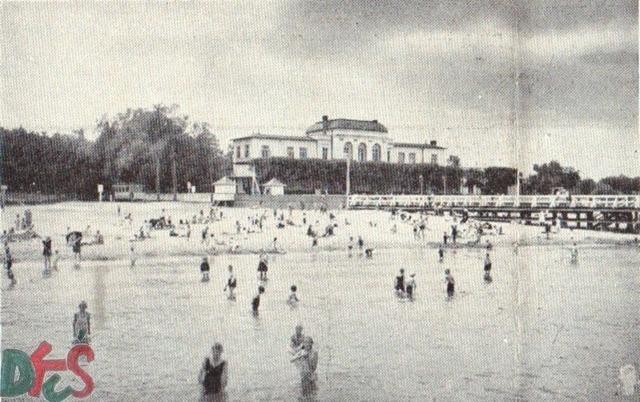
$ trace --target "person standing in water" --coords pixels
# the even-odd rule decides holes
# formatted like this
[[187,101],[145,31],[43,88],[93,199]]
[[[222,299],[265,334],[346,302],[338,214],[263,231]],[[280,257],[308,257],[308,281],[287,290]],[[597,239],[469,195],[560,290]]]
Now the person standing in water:
[[260,254],[258,268],[259,280],[263,281],[267,280],[267,273],[268,269],[267,262],[267,258],[266,254],[263,252]]
[[444,256],[444,250],[442,244],[440,244],[438,250],[439,262],[443,262]]
[[450,269],[445,269],[444,274],[445,272],[445,282],[447,285],[446,289],[448,297],[452,297],[454,295],[455,291],[455,281],[452,275],[451,274]]
[[228,365],[226,361],[222,359],[223,347],[221,343],[216,342],[211,349],[211,357],[206,357],[198,376],[198,381],[202,387],[200,402],[209,402],[219,400],[223,400],[224,392],[228,382]]
[[297,287],[296,285],[292,285],[290,289],[290,294],[287,300],[287,303],[292,307],[297,305],[299,301],[298,297],[297,296]]
[[51,238],[48,236],[42,241],[43,245],[43,253],[44,263],[43,276],[49,276],[50,274],[51,264],[52,246],[52,242]]
[[137,259],[137,258],[133,241],[130,245],[129,255],[130,261],[130,267],[132,270],[135,266]]
[[410,278],[406,285],[406,292],[408,299],[412,301],[414,298],[414,292],[416,289],[415,273],[411,273]]
[[404,295],[405,291],[405,282],[404,269],[400,269],[399,274],[396,276],[394,289],[399,296]]
[[260,305],[261,295],[265,292],[265,288],[263,286],[259,286],[257,295],[252,299],[252,310],[255,316],[256,315],[258,314],[259,307]]
[[201,282],[205,282],[209,281],[209,278],[210,266],[208,262],[208,258],[206,256],[202,258],[202,262],[200,266],[200,269],[202,276]]
[[492,264],[490,256],[490,255],[487,251],[484,261],[484,270],[485,274],[490,274],[491,268],[492,268]]
[[571,260],[572,263],[576,263],[578,259],[578,250],[577,245],[574,241],[573,246],[570,250]]
[[78,266],[81,261],[81,237],[77,235],[73,241],[72,248],[72,250],[74,254],[74,259],[76,262],[76,266]]
[[305,337],[300,350],[291,360],[291,362],[296,364],[299,370],[301,378],[302,393],[305,395],[314,390],[317,377],[316,372],[318,361],[318,352],[313,349],[313,339],[310,337]]
[[5,249],[5,267],[7,271],[7,275],[10,281],[10,283],[9,287],[12,288],[17,284],[17,279],[16,281],[15,276],[12,270],[13,260],[13,259],[12,255],[8,246],[6,246]]
[[231,300],[235,300],[235,290],[237,285],[237,281],[235,276],[233,273],[233,269],[232,265],[228,265],[228,277],[227,282],[225,286],[224,291],[228,291],[228,299]]
[[292,354],[295,354],[301,350],[305,337],[303,333],[303,327],[301,324],[297,324],[295,328],[295,333],[291,336],[290,343],[290,350]]
[[79,311],[74,314],[73,327],[74,343],[88,343],[89,339],[88,337],[91,333],[90,318],[90,313],[86,312],[87,307],[87,303],[85,301],[81,301],[79,305]]

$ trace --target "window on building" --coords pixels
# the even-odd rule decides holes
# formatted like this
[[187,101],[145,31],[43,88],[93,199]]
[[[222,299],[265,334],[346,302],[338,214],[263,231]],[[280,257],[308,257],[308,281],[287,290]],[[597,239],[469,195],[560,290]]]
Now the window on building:
[[300,158],[302,159],[306,159],[308,155],[307,154],[307,148],[305,147],[300,147],[299,150]]
[[391,151],[387,151],[387,162],[391,162]]
[[245,158],[249,158],[250,156],[250,147],[248,143],[246,146],[245,144],[245,148],[244,153]]
[[292,147],[287,147],[287,157],[292,158],[293,160],[294,156],[294,148]]
[[409,153],[408,155],[408,159],[409,163],[414,164],[416,163],[416,154],[414,153]]
[[344,155],[345,159],[353,159],[353,147],[351,142],[347,142],[344,146]]
[[433,164],[437,164],[438,162],[437,154],[432,154],[431,157],[431,163]]
[[358,147],[358,161],[361,162],[365,162],[367,159],[366,154],[367,156],[366,149],[366,144],[362,143],[360,143]]
[[398,155],[398,163],[405,163],[405,153],[403,152],[399,152]]
[[372,160],[375,161],[381,161],[381,146],[378,144],[374,144],[374,145],[372,148]]
[[242,147],[238,146],[236,148],[236,158],[240,158],[241,156],[241,148]]
[[322,149],[322,159],[327,160],[328,158],[328,148],[324,147]]
[[261,148],[261,157],[264,158],[269,158],[270,154],[270,150],[268,145],[263,145]]

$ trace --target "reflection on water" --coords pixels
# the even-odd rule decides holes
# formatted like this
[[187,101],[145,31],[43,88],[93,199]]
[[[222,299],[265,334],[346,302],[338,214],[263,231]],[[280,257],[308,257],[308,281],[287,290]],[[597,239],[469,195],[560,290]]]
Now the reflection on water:
[[[95,400],[198,400],[199,388],[196,379],[199,364],[214,342],[221,341],[229,368],[229,400],[417,400],[610,399],[622,365],[640,360],[637,336],[640,289],[636,272],[640,259],[637,250],[594,248],[581,251],[579,264],[571,264],[566,251],[547,247],[520,247],[517,254],[510,248],[492,250],[491,282],[484,275],[481,250],[449,251],[440,264],[435,250],[380,250],[370,259],[348,256],[346,252],[279,255],[269,263],[269,279],[256,316],[251,315],[251,300],[257,290],[256,256],[233,255],[211,258],[211,282],[200,283],[199,258],[141,259],[132,272],[128,261],[86,262],[78,272],[68,265],[45,281],[41,279],[38,263],[20,265],[19,283],[13,292],[3,292],[3,345],[30,351],[44,339],[63,350],[71,340],[70,323],[79,300],[86,299],[94,316],[93,347],[97,356],[89,368],[96,382]],[[318,381],[309,390],[302,387],[296,367],[289,362],[288,341],[297,323],[303,324],[305,334],[313,337],[319,356]],[[400,267],[417,275],[413,302],[394,297],[393,280]],[[223,291],[228,264],[234,265],[238,284],[236,300],[228,300]],[[443,271],[449,268],[456,281],[455,296],[447,298]],[[294,310],[286,303],[290,285],[297,284],[300,304]]]

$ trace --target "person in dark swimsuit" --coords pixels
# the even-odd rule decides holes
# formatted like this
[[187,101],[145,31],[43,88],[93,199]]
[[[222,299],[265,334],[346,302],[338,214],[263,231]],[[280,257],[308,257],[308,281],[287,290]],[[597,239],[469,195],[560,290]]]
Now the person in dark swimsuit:
[[484,269],[485,273],[489,273],[491,271],[492,265],[492,264],[489,253],[486,253],[486,255],[484,261]]
[[405,290],[405,282],[404,269],[400,269],[399,274],[396,276],[395,281],[395,285],[394,290],[399,294],[404,294]]
[[77,264],[81,261],[81,237],[76,237],[72,245],[72,250]]
[[222,359],[223,346],[219,343],[215,343],[212,349],[212,353],[211,358],[206,357],[198,377],[198,381],[202,386],[202,391],[200,399],[201,402],[206,402],[218,400],[223,396],[228,380],[228,366],[226,361]]
[[10,281],[10,288],[13,288],[17,282],[17,281],[12,270],[13,258],[10,251],[9,247],[5,247],[5,267],[7,271],[7,275]]
[[266,256],[263,252],[260,256],[260,260],[258,266],[259,279],[262,280],[266,280],[267,278],[267,273],[268,269],[267,262],[267,258]]
[[442,245],[440,245],[438,250],[439,262],[442,262],[444,258],[444,250]]
[[200,266],[200,270],[202,275],[202,282],[204,282],[209,281],[209,277],[210,267],[207,257],[203,257],[202,262]]
[[252,310],[255,316],[258,312],[258,308],[259,309],[261,295],[265,292],[265,288],[263,286],[259,286],[257,295],[252,299]]
[[452,297],[454,295],[455,291],[455,281],[452,275],[451,274],[449,269],[445,269],[445,273],[446,277],[445,276],[445,281],[447,285],[446,292],[447,290],[447,295],[448,297]]
[[48,274],[51,267],[52,244],[51,238],[46,236],[45,240],[42,241],[43,245],[44,268],[44,275]]

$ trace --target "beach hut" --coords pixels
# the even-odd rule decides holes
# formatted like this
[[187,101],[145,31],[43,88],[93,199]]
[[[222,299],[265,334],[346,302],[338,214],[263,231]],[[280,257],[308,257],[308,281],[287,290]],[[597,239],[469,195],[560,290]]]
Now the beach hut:
[[214,187],[213,201],[223,203],[231,203],[235,200],[236,190],[236,182],[228,177],[226,176],[213,183]]
[[276,178],[272,178],[272,179],[263,185],[263,194],[268,195],[284,195],[284,188],[286,185],[281,182],[277,179]]

